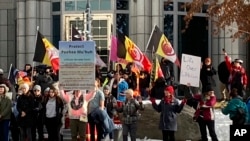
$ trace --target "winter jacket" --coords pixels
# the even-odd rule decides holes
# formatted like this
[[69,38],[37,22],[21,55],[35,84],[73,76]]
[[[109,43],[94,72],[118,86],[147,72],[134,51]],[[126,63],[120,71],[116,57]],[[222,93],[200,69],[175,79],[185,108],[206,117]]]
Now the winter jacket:
[[[32,127],[33,125],[34,119],[33,121],[34,107],[34,98],[30,92],[29,93],[31,94],[24,94],[20,95],[17,101],[17,109],[19,114],[18,116],[18,120],[17,118],[19,126],[24,127]],[[25,112],[26,115],[23,117],[21,117],[22,111]]]
[[213,107],[215,106],[216,102],[216,96],[214,95],[210,96],[210,98],[208,99],[204,99],[204,97],[200,94],[196,94],[194,95],[194,99],[195,99],[199,101],[197,108],[195,112],[195,118],[198,117],[204,118],[202,119],[205,120],[214,120],[215,118],[214,112],[214,108]]
[[248,108],[245,102],[243,102],[241,97],[234,97],[236,98],[232,98],[228,103],[226,107],[222,109],[222,112],[224,115],[228,115],[228,113],[231,120],[237,113],[237,107],[242,107],[244,110],[246,114],[246,118],[245,120],[247,123],[249,119],[249,115]]
[[163,99],[158,105],[156,103],[152,103],[153,108],[158,112],[161,113],[160,116],[159,128],[160,130],[177,131],[177,113],[180,113],[183,108],[184,104],[181,104],[181,101],[175,98],[174,97],[172,101],[170,104],[166,103]]
[[11,118],[11,114],[12,110],[11,112],[12,105],[11,100],[6,96],[2,97],[2,98],[0,102],[1,103],[0,106],[0,114],[1,116],[0,121],[3,120],[9,119]]

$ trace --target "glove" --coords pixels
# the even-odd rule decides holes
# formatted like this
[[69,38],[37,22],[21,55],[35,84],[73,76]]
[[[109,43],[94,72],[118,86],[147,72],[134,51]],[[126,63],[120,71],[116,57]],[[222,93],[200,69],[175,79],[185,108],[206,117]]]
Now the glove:
[[181,103],[181,105],[185,105],[187,101],[187,100],[188,99],[184,98]]
[[156,103],[155,98],[152,98],[151,96],[150,101],[153,103],[151,104],[155,104]]

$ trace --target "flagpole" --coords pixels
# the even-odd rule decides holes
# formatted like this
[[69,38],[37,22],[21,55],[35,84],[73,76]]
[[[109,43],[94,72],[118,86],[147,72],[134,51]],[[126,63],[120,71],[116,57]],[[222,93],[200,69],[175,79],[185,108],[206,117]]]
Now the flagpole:
[[154,25],[154,27],[151,32],[149,39],[147,43],[146,48],[144,52],[145,55],[148,49],[149,44],[151,40],[153,33],[156,27],[156,25]]
[[[33,78],[34,66],[35,62],[33,60],[33,63],[31,73],[31,84],[33,80]],[[36,34],[35,45],[35,47],[37,43],[37,39],[39,30],[39,26],[38,25],[36,30],[37,30]]]
[[8,80],[10,78],[11,68],[12,68],[12,64],[10,64],[10,66],[8,74]]
[[33,76],[34,72],[35,62],[34,61],[32,65],[32,69],[31,73],[32,71],[31,76],[31,84],[33,82],[33,78],[34,74]]

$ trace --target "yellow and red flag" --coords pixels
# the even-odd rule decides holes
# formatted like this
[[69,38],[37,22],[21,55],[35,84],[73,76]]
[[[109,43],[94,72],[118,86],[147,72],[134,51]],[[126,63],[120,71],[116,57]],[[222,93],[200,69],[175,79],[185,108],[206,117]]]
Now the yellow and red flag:
[[38,30],[37,37],[35,52],[33,59],[33,61],[42,63],[43,64],[50,66],[52,66],[53,70],[55,71],[59,69],[59,53],[57,48],[55,48]]
[[151,39],[150,39],[148,48],[152,48],[156,49],[156,54],[157,54],[162,57],[163,57],[177,65],[179,68],[180,66],[180,62],[171,44],[167,38],[160,30],[156,25],[155,28],[153,31],[153,33]]
[[156,57],[154,61],[154,65],[152,70],[151,73],[151,82],[155,82],[158,78],[163,77],[164,79],[164,76],[161,68],[160,65],[158,58]]
[[152,64],[151,63],[145,54],[142,53],[142,52],[132,40],[126,36],[118,32],[117,49],[117,57],[120,58],[124,59],[129,62],[134,62],[136,65],[141,67],[146,71],[150,72]]

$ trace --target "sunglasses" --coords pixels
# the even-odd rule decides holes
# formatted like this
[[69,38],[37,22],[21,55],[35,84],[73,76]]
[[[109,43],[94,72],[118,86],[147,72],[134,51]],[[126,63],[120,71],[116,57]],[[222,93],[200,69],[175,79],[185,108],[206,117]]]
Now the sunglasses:
[[34,90],[34,92],[39,92],[41,90]]

